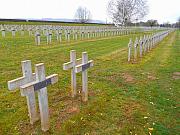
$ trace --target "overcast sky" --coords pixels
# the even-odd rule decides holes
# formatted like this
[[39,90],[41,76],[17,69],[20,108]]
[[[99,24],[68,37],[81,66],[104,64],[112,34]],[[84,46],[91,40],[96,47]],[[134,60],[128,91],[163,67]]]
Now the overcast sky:
[[[92,19],[97,20],[101,20],[106,21],[106,19],[110,20],[107,15],[107,11],[106,7],[109,0],[0,0],[0,18],[35,18],[39,19],[44,18],[65,18],[74,19],[74,15],[76,10],[79,6],[84,6],[88,8],[91,12],[92,16]],[[178,17],[180,16],[180,0],[148,0],[149,8],[149,13],[145,20],[150,19],[157,19],[159,23],[167,22],[168,21],[172,23],[176,22]]]

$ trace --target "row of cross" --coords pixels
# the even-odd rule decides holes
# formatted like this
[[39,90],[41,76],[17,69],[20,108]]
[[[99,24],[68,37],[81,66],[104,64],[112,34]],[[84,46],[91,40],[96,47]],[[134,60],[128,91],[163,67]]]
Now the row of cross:
[[[38,93],[38,97],[40,113],[41,123],[41,127],[43,131],[47,131],[49,128],[49,116],[48,101],[47,90],[47,86],[50,85],[54,84],[58,82],[58,74],[54,74],[47,77],[45,75],[45,68],[43,63],[37,64],[35,66],[35,73],[32,73],[31,61],[29,60],[25,60],[27,61],[22,61],[22,68],[23,76],[14,80],[8,81],[8,89],[10,90],[14,90],[19,88],[22,96],[26,96],[27,100],[28,112],[29,112],[30,122],[32,124],[38,120],[39,120],[37,112],[37,111],[35,96],[36,91]],[[93,66],[93,62],[92,60],[88,61],[88,56],[86,52],[82,52],[82,58],[80,59],[76,59],[76,51],[72,50],[70,53],[70,62],[63,64],[63,69],[66,70],[71,69],[71,81],[72,93],[72,97],[75,97],[77,92],[76,91],[76,74],[80,72],[82,72],[82,92],[83,100],[85,103],[88,99],[88,80],[87,69]]]
[[[86,32],[88,33],[82,32],[71,32],[73,33],[67,32],[63,34],[65,35],[63,35],[61,31],[56,31],[56,33],[54,35],[56,36],[56,40],[59,42],[62,42],[63,36],[64,38],[64,40],[70,42],[71,37],[74,40],[78,40],[78,38],[82,40],[85,39],[106,37],[113,36],[126,35],[131,34],[131,31],[123,31],[107,32]],[[35,34],[35,39],[36,45],[40,45],[41,43],[41,36],[40,32],[37,31]],[[52,39],[53,33],[51,32],[47,32],[45,35],[47,40],[47,44],[51,44],[52,43]]]
[[24,36],[26,31],[27,32],[29,33],[29,36],[31,36],[38,31],[39,33],[43,33],[45,35],[47,33],[55,33],[60,32],[64,34],[69,33],[83,33],[81,32],[88,33],[116,33],[122,31],[134,31],[134,29],[133,28],[123,27],[123,28],[111,26],[85,26],[87,27],[81,26],[62,26],[56,25],[58,26],[44,25],[10,25],[0,25],[0,31],[2,31],[2,37],[5,37],[7,31],[8,32],[12,32],[12,36],[15,37],[16,33],[16,32],[20,32],[22,37],[23,36]]
[[[134,60],[137,60],[138,55],[141,59],[144,53],[145,56],[145,54],[157,45],[157,43],[158,43],[164,39],[168,34],[172,32],[172,30],[168,30],[166,31],[161,32],[151,35],[147,35],[145,36],[144,34],[144,38],[140,37],[138,40],[137,36],[134,42]],[[133,44],[132,40],[131,38],[128,44],[128,62],[132,61],[131,60],[132,54],[131,55]],[[138,46],[139,48],[139,56],[138,53]]]

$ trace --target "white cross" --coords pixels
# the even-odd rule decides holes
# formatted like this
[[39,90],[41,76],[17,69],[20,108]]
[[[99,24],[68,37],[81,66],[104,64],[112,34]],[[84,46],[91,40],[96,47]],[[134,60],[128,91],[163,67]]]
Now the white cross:
[[67,39],[69,43],[70,41],[70,31],[68,31],[67,34]]
[[143,40],[141,36],[139,41],[140,47],[139,45],[140,53],[140,57],[142,57],[143,49],[144,40]]
[[76,30],[75,35],[75,40],[79,39],[78,38],[78,32]]
[[52,40],[52,33],[47,33],[47,44],[51,44]]
[[62,42],[62,32],[57,33],[59,34],[59,42]]
[[12,36],[15,37],[15,29],[12,29]]
[[[27,61],[22,61],[22,67],[23,77],[18,78],[14,80],[8,81],[8,89],[10,90],[14,90],[18,88],[20,88],[20,86],[21,86],[34,81],[36,80],[35,75],[36,74],[32,73],[31,62],[30,60],[25,60]],[[27,100],[28,110],[30,119],[30,123],[32,124],[36,121],[38,120],[36,108],[36,104],[35,99],[34,91],[32,91],[27,94],[26,94],[21,91],[21,94],[22,96],[26,96]]]
[[88,57],[87,52],[83,52],[82,55],[82,64],[76,66],[75,68],[75,72],[77,73],[82,72],[82,87],[83,101],[85,101],[85,103],[88,99],[88,82],[87,69],[93,66],[93,60],[88,61]]
[[131,59],[131,50],[132,44],[132,40],[131,38],[128,44],[128,63]]
[[71,69],[71,83],[72,97],[75,97],[77,93],[76,88],[76,79],[75,66],[81,64],[82,63],[82,59],[81,58],[76,60],[76,51],[75,50],[71,50],[70,53],[70,62],[66,63],[63,64],[63,70],[66,70]]
[[150,51],[152,49],[153,45],[153,35],[151,35],[150,38]]
[[36,32],[35,39],[36,44],[39,45],[40,45],[40,33],[38,32]]
[[47,131],[49,128],[49,118],[48,101],[47,90],[47,86],[55,83],[58,82],[58,75],[56,74],[51,75],[47,77],[45,77],[45,71],[44,64],[42,63],[35,65],[36,81],[26,84],[20,87],[21,91],[23,91],[23,93],[27,93],[27,94],[32,91],[36,92],[37,90],[38,94],[39,105],[41,120],[41,127],[43,131]]
[[2,37],[5,37],[5,29],[2,29]]
[[144,55],[146,53],[147,49],[147,36],[144,35],[143,43],[144,42],[143,44],[144,48]]
[[137,36],[134,44],[134,57],[135,61],[137,58],[137,49],[139,42],[138,44],[138,39]]
[[150,35],[148,35],[147,40],[147,50],[149,53],[150,47]]

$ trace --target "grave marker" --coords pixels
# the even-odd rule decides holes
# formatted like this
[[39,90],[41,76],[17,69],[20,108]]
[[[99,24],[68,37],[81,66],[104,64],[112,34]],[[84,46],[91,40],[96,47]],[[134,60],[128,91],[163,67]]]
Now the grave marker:
[[139,45],[140,53],[140,57],[142,57],[143,51],[143,47],[144,41],[141,36],[139,41],[140,47]]
[[52,42],[52,33],[47,33],[47,44],[51,44]]
[[62,42],[62,32],[59,32],[59,42]]
[[132,39],[130,39],[128,46],[128,63],[131,59],[131,51],[132,43]]
[[134,60],[138,59],[137,58],[137,49],[139,42],[138,44],[138,39],[137,36],[134,44]]
[[2,36],[4,39],[5,35],[5,29],[2,29]]
[[70,31],[68,31],[67,35],[67,39],[69,43],[70,41]]
[[20,88],[22,92],[27,94],[32,91],[36,92],[37,90],[38,94],[38,97],[39,105],[41,120],[41,127],[43,131],[45,131],[49,130],[49,115],[48,104],[47,87],[48,85],[55,84],[57,81],[58,83],[58,75],[56,74],[51,75],[47,77],[45,77],[45,71],[44,64],[42,63],[38,64],[37,63],[35,69],[36,77],[36,81],[26,84],[20,87]]
[[[31,62],[30,60],[28,60],[20,62],[22,63],[22,67],[23,77],[18,78],[14,80],[8,81],[8,89],[10,90],[14,90],[18,88],[20,88],[20,86],[21,86],[34,81],[36,80],[35,75],[36,74],[32,73]],[[29,91],[29,93],[27,94],[23,93],[23,91],[21,91],[21,95],[24,96],[26,96],[27,100],[28,110],[30,119],[30,123],[32,124],[36,121],[38,120],[36,108],[35,96],[34,91]]]
[[75,68],[75,72],[77,73],[82,72],[82,88],[83,100],[85,103],[88,99],[88,80],[87,69],[93,66],[93,60],[88,61],[88,57],[87,52],[83,52],[82,55],[82,64],[76,66]]
[[81,58],[76,60],[76,51],[75,50],[71,50],[70,55],[70,62],[66,63],[63,64],[63,70],[66,70],[71,69],[71,83],[72,97],[75,97],[77,93],[76,88],[76,79],[75,66],[81,64],[82,63],[82,59]]
[[75,40],[79,39],[78,38],[78,32],[75,32]]
[[143,38],[144,42],[144,55],[146,53],[147,49],[147,36],[144,36],[144,40]]
[[15,37],[15,29],[12,29],[12,36]]
[[148,35],[147,47],[148,53],[150,50],[150,35]]
[[35,39],[36,45],[40,45],[40,33],[38,32],[36,32]]

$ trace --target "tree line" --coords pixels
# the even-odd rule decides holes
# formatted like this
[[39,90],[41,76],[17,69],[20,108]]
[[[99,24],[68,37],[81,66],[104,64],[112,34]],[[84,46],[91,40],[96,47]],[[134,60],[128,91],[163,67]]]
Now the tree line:
[[[143,20],[145,18],[149,11],[149,6],[148,8],[147,0],[110,0],[107,6],[107,10],[108,16],[112,19],[113,23],[117,26],[147,26],[152,27],[156,26],[167,27],[180,27],[180,17],[178,18],[177,23],[173,24],[168,23],[168,22],[161,24],[159,24],[157,20],[153,19],[152,19],[145,22],[140,21]],[[76,10],[75,17],[76,22],[85,23],[87,23],[91,21],[92,15],[90,11],[85,7],[80,7]]]

